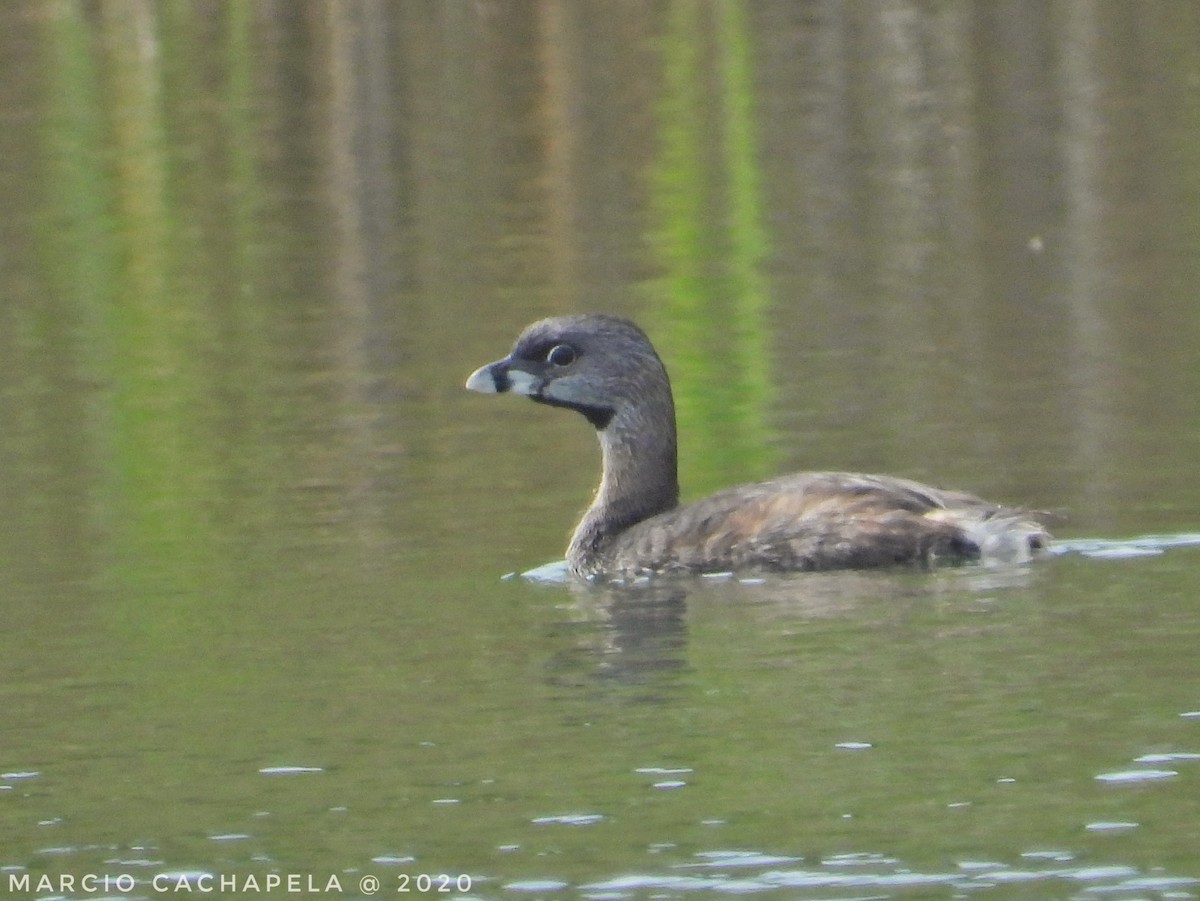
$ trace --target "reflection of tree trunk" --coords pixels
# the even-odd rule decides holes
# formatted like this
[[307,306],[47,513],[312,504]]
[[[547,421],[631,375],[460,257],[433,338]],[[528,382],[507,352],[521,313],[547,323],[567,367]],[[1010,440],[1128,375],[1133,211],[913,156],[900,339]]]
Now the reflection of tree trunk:
[[1105,187],[1109,135],[1103,109],[1104,76],[1098,67],[1099,38],[1095,7],[1088,4],[1066,4],[1064,11],[1061,72],[1065,121],[1062,138],[1066,214],[1062,252],[1068,279],[1064,287],[1067,337],[1064,359],[1066,383],[1063,387],[1073,395],[1066,406],[1072,428],[1073,453],[1092,476],[1083,486],[1090,507],[1098,510],[1111,509],[1116,469],[1110,438],[1116,435],[1111,416],[1120,392],[1120,354],[1110,336],[1112,292],[1121,288],[1110,265],[1107,229],[1109,212]]
[[392,259],[396,231],[401,219],[401,197],[396,180],[399,161],[393,157],[392,117],[379,113],[393,105],[390,54],[394,36],[382,0],[363,0],[353,3],[334,3],[323,6],[320,26],[328,81],[321,94],[322,127],[328,154],[321,160],[325,199],[333,215],[331,238],[331,287],[338,315],[332,320],[331,378],[336,387],[338,461],[332,468],[343,514],[353,521],[359,540],[369,545],[380,520],[379,493],[373,490],[373,470],[380,465],[376,419],[382,408],[370,398],[383,363],[400,338],[395,318],[386,314],[393,307],[396,284],[388,279],[398,270],[378,262]]
[[116,218],[119,225],[117,296],[108,313],[106,375],[112,379],[111,486],[119,561],[141,577],[160,578],[163,569],[177,569],[194,579],[193,565],[204,558],[211,534],[203,520],[201,501],[210,495],[208,445],[197,438],[196,399],[203,396],[206,380],[195,351],[204,345],[205,319],[197,314],[197,294],[181,289],[171,270],[179,245],[178,210],[172,207],[170,193],[171,152],[166,117],[165,75],[157,8],[147,0],[102,3],[100,23],[113,148]]
[[580,156],[579,137],[581,124],[573,113],[580,84],[580,74],[572,65],[579,43],[569,5],[557,0],[542,0],[538,5],[540,30],[538,40],[543,86],[543,98],[540,108],[545,137],[543,166],[546,213],[547,280],[556,309],[571,310],[579,281],[577,237],[581,220],[577,188],[583,179],[573,169]]

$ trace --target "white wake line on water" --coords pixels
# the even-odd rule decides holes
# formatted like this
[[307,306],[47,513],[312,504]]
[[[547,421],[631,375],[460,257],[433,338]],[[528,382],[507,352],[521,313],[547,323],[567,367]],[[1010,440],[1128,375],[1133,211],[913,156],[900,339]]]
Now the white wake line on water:
[[1054,555],[1077,553],[1088,557],[1111,558],[1121,558],[1159,555],[1172,548],[1200,546],[1200,533],[1180,533],[1176,534],[1156,534],[1120,539],[1091,539],[1087,538],[1058,540],[1053,540],[1050,545],[1049,552]]

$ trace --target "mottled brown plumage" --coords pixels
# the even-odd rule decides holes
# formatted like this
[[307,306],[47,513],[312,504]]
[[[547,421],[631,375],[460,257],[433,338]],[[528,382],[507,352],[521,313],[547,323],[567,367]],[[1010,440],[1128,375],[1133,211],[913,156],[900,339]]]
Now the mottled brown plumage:
[[854,568],[986,558],[1023,560],[1044,547],[1048,537],[1042,527],[1018,511],[992,504],[970,494],[942,490],[901,478],[838,472],[802,473],[727,489],[689,505],[678,507],[675,416],[669,378],[649,340],[635,324],[612,316],[584,315],[541,320],[525,329],[509,356],[473,372],[466,387],[485,393],[519,392],[541,403],[578,410],[596,427],[603,454],[603,475],[596,497],[574,533],[566,556],[572,572],[584,578],[627,579],[644,575],[755,570],[779,571]]

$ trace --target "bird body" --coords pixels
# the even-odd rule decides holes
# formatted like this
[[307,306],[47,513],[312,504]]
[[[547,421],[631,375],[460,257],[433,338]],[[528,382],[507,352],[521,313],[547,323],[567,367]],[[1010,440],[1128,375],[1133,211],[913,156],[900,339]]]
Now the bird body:
[[483,393],[518,393],[544,404],[578,410],[596,428],[602,451],[602,479],[595,497],[568,545],[567,562],[574,575],[593,580],[625,580],[642,576],[752,570],[779,571],[875,568],[881,566],[986,559],[1025,560],[1045,547],[1048,537],[1043,527],[1025,514],[962,492],[948,491],[897,477],[838,472],[799,473],[726,489],[690,504],[679,506],[675,416],[669,378],[649,339],[635,324],[619,318],[592,314],[540,320],[524,330],[508,357],[477,369],[465,387]]

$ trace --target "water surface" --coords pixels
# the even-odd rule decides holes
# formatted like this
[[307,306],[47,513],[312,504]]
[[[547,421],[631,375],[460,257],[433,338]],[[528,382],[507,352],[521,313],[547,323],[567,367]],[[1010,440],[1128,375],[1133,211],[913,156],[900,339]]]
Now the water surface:
[[[294,876],[352,897],[401,890],[474,898],[891,897],[1187,898],[1200,895],[1200,685],[1194,655],[1200,623],[1200,369],[1196,266],[1200,23],[1189,5],[1042,3],[337,3],[168,6],[129,1],[7,4],[0,13],[3,250],[0,259],[0,895],[82,898],[84,875],[129,876],[99,895],[152,898],[220,876],[213,895],[249,895],[246,880]],[[597,309],[634,316],[658,343],[679,397],[684,495],[802,467],[893,472],[1056,513],[1061,553],[1030,566],[699,581],[618,592],[500,577],[558,558],[597,477],[598,454],[586,424],[556,409],[466,394],[461,382],[539,315]]]

